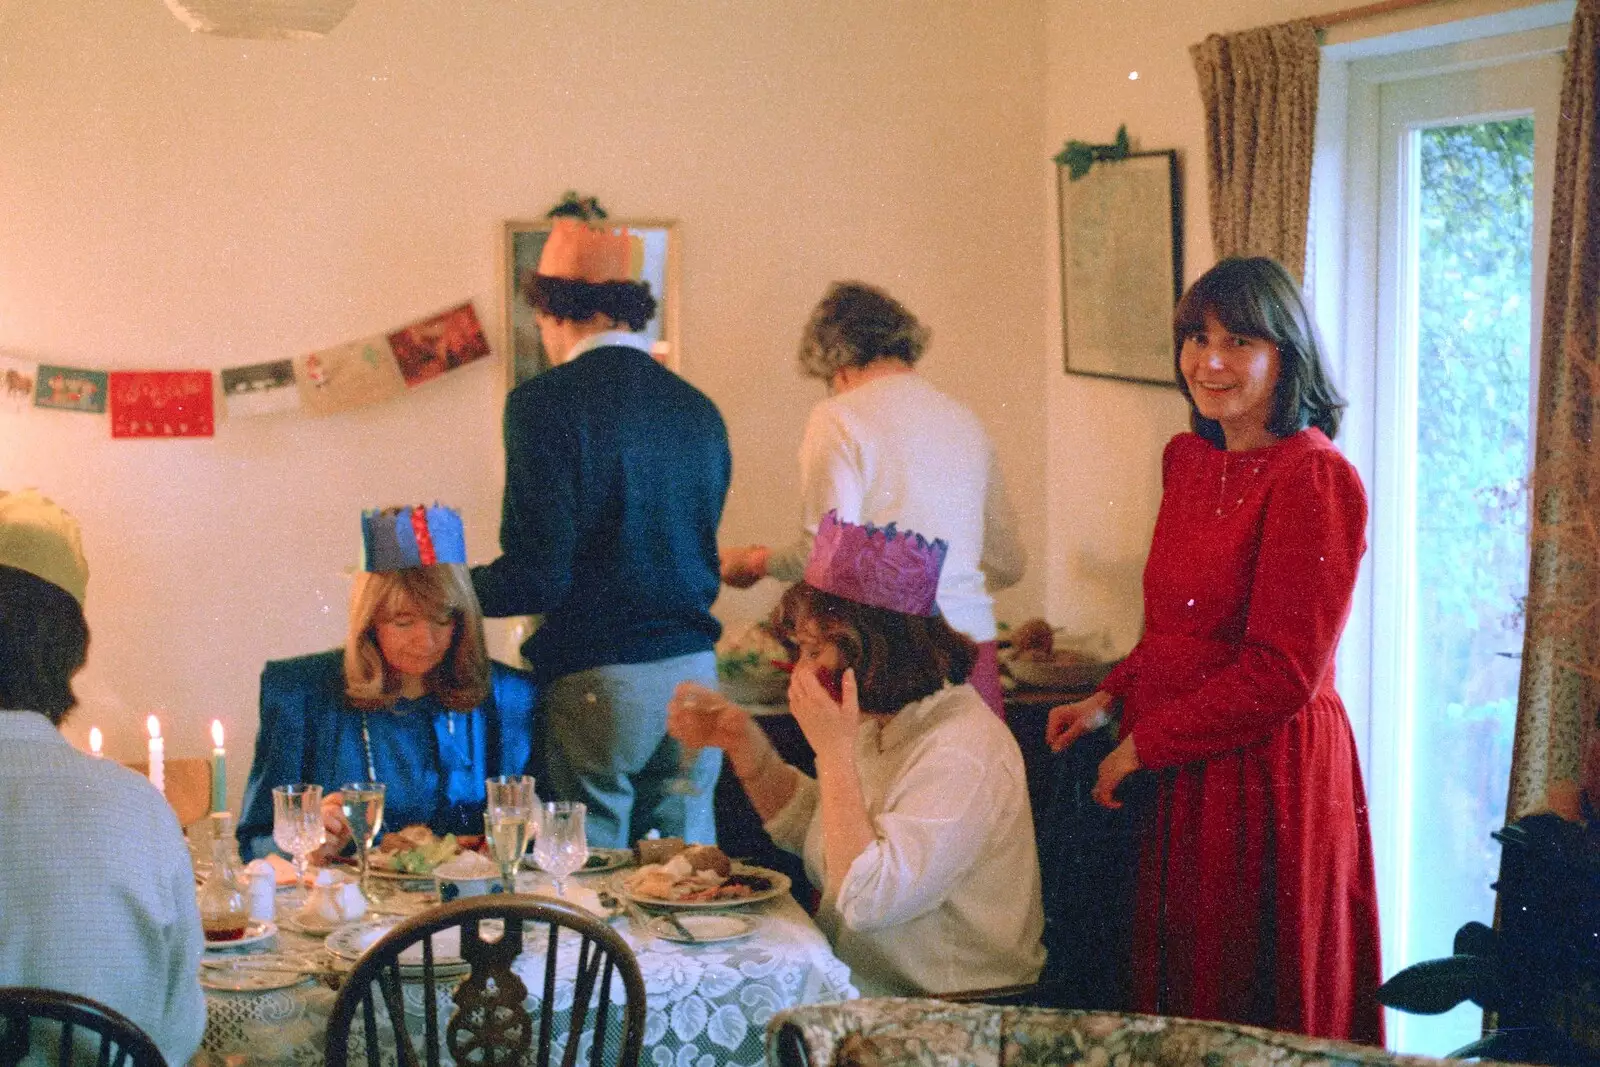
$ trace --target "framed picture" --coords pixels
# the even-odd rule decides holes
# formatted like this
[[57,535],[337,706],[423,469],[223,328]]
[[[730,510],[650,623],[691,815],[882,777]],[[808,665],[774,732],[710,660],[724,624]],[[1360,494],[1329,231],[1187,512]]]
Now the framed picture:
[[1182,285],[1182,251],[1176,152],[1136,152],[1121,160],[1096,162],[1084,176],[1072,181],[1067,165],[1058,163],[1064,362],[1068,373],[1175,387],[1171,319]]
[[[550,364],[546,355],[533,310],[524,294],[524,279],[535,271],[545,242],[553,225],[549,218],[532,221],[509,220],[504,227],[504,336],[509,389],[549,368]],[[599,224],[611,228],[627,228],[643,245],[643,261],[640,281],[647,283],[657,302],[656,313],[643,332],[651,341],[656,358],[675,372],[681,369],[677,300],[679,244],[675,220],[605,219]]]

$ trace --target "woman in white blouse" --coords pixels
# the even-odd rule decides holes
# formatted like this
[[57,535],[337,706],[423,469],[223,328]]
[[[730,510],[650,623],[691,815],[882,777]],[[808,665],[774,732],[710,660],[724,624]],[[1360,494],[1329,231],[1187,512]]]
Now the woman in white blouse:
[[1023,761],[1011,734],[965,681],[977,655],[972,641],[951,628],[933,603],[944,543],[840,522],[830,513],[821,524],[804,580],[788,589],[775,613],[776,627],[797,652],[788,703],[816,755],[816,779],[785,763],[747,712],[712,691],[687,683],[679,687],[669,713],[669,731],[686,745],[721,747],[776,844],[803,856],[812,880],[823,887],[818,922],[867,995],[916,995],[1035,982],[1043,963],[1040,881]]

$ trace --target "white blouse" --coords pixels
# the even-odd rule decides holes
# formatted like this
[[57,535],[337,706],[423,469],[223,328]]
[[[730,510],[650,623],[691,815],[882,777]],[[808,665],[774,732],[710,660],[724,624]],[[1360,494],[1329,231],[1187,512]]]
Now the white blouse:
[[[817,920],[865,995],[911,995],[1034,982],[1043,966],[1041,885],[1023,761],[1013,736],[969,685],[948,687],[884,720],[864,719],[857,741],[858,774],[876,839],[853,863],[834,898],[823,899]],[[790,767],[799,784],[795,796],[765,827],[779,847],[802,854],[812,881],[825,884],[820,791],[815,780]]]

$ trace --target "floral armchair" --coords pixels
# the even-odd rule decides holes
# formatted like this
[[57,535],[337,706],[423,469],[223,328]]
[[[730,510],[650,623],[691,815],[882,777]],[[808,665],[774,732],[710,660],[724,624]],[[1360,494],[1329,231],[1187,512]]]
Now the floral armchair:
[[1081,1063],[1086,1067],[1388,1067],[1432,1067],[1461,1062],[1391,1054],[1375,1048],[1231,1024],[1135,1014],[949,1003],[935,1000],[884,998],[800,1007],[777,1013],[768,1024],[768,1061],[774,1067],[1042,1067],[1047,1064]]

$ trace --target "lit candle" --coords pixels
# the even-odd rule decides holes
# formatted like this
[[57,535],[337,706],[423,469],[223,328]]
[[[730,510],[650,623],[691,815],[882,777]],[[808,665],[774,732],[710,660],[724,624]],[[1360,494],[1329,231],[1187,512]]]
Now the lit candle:
[[211,812],[222,812],[227,810],[224,737],[223,727],[219,720],[213,720],[211,731],[214,746],[212,751]]
[[147,719],[147,727],[150,737],[148,745],[148,776],[150,781],[159,791],[164,793],[164,741],[160,735],[160,726],[156,716],[150,715]]
[[103,737],[101,730],[97,727],[91,727],[88,737],[90,749],[90,754],[95,758],[102,758]]

